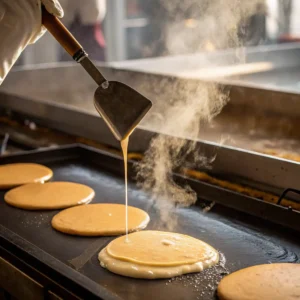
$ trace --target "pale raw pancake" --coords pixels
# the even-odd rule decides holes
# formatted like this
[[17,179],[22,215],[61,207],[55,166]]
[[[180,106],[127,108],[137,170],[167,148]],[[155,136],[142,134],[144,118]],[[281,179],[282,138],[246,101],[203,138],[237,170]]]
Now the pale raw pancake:
[[52,170],[42,165],[31,163],[18,163],[14,164],[0,165],[0,189],[7,189],[21,185],[37,182],[44,182],[49,180],[53,175]]
[[199,272],[218,263],[219,259],[219,255],[216,250],[204,242],[189,236],[170,232],[152,231],[144,231],[135,233],[128,234],[128,241],[125,236],[119,237],[111,242],[106,248],[102,249],[98,256],[101,266],[117,274],[130,277],[151,279],[162,278],[169,278],[188,273]]
[[240,270],[229,275],[222,279],[218,287],[218,297],[222,300],[255,300],[259,299],[270,300],[293,300],[300,299],[300,264],[282,263],[277,264],[268,264],[255,266]]
[[29,210],[45,210],[60,209],[82,204],[87,204],[92,200],[95,194],[93,189],[87,186],[81,184],[69,182],[50,182],[45,184],[39,183],[34,183],[21,186],[13,189],[7,192],[4,197],[5,201],[9,204],[16,207]]
[[[71,208],[63,211],[54,216],[52,220],[52,225],[56,230],[73,235],[90,236],[110,236],[124,234],[125,232],[125,205],[119,204],[110,204],[103,203],[99,204],[94,204]],[[145,228],[149,222],[150,219],[148,214],[142,210],[134,207],[128,206],[128,229],[130,232],[140,230]]]

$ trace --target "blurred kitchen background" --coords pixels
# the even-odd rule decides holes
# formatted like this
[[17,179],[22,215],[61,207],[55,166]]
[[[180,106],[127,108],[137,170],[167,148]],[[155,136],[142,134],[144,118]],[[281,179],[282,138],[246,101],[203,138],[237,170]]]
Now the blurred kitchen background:
[[[177,123],[167,128],[165,118],[169,114],[170,120],[177,119],[171,115],[176,102],[179,109],[194,106],[196,112],[195,121],[187,118],[190,124],[202,123],[201,114],[208,108],[208,115],[204,118],[207,125],[201,127],[199,134],[190,136],[190,132],[184,133],[185,137],[196,138],[300,161],[300,133],[298,129],[300,125],[300,2],[295,0],[108,0],[60,0],[65,12],[63,22],[81,43],[92,58],[102,70],[108,79],[116,79],[132,86],[150,98],[154,104],[154,109],[142,123],[142,127],[150,131],[172,134],[176,131]],[[1,87],[0,91],[17,96],[27,97],[39,103],[47,101],[51,103],[64,105],[96,115],[92,100],[95,87],[89,77],[85,73],[64,51],[48,32],[40,41],[25,50],[18,62]],[[229,102],[215,101],[216,85],[210,88],[206,81],[219,83],[226,91],[218,94],[221,98],[229,92]],[[17,108],[21,110],[22,102],[18,102]],[[217,104],[217,111],[209,106]],[[11,99],[7,106],[12,107]],[[189,91],[196,91],[193,96]]]
[[[176,1],[157,0],[60,0],[65,10],[63,21],[66,25],[90,52],[90,56],[94,59],[108,62],[171,55],[188,54],[203,51],[212,51],[221,50],[213,41],[203,34],[203,39],[191,41],[191,32],[195,38],[200,36],[194,32],[198,24],[205,16],[205,9],[198,4],[207,0]],[[238,24],[238,33],[242,44],[249,47],[259,47],[265,45],[280,45],[284,43],[300,42],[300,1],[294,0],[259,0],[253,13]],[[42,41],[28,48],[24,53],[18,63],[19,65],[61,61],[69,59],[50,35],[46,34]],[[183,47],[172,45],[167,41],[174,38],[170,29],[174,24],[184,34],[180,36]],[[168,7],[168,2],[173,2],[171,8]],[[183,9],[181,3],[188,2]]]
[[[64,23],[81,43],[93,60],[106,63],[121,62],[120,66],[145,72],[157,73],[165,75],[203,78],[226,78],[251,82],[267,88],[296,92],[300,92],[300,83],[298,79],[300,74],[297,60],[292,59],[299,55],[300,39],[300,0],[278,0],[228,1],[228,4],[219,0],[186,0],[182,1],[154,0],[60,0],[65,12]],[[48,32],[37,44],[28,47],[19,60],[16,66],[21,66],[68,61],[72,60]],[[147,59],[163,57],[161,61]],[[207,70],[212,67],[219,67],[214,70]]]

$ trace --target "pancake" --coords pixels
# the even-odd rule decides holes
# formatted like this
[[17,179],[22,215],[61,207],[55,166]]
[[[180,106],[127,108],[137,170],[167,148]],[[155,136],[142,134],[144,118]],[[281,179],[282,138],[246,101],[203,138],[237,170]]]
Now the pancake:
[[34,183],[21,186],[13,189],[7,192],[4,197],[5,201],[10,205],[20,208],[30,210],[44,210],[61,209],[77,205],[89,203],[95,195],[94,190],[87,186],[81,184],[69,182],[50,182],[45,184],[39,183]]
[[300,299],[300,264],[282,263],[277,264],[268,264],[255,266],[240,270],[227,276],[222,279],[218,287],[218,296],[220,300],[255,300],[259,299],[272,300],[293,300]]
[[49,180],[53,175],[52,170],[42,165],[30,163],[18,163],[14,164],[8,164],[0,166],[0,189],[7,189],[18,186],[30,183],[40,182],[44,182]]
[[[52,220],[52,226],[57,230],[68,234],[84,236],[110,236],[124,234],[126,230],[125,225],[125,205],[119,204],[106,204],[102,203],[100,204],[94,204],[71,208],[63,211],[54,216]],[[140,230],[145,228],[149,222],[150,219],[148,214],[142,210],[128,205],[128,230],[131,232]]]
[[125,235],[112,241],[106,248],[102,249],[98,256],[101,266],[117,274],[130,277],[137,278],[153,279],[160,278],[169,278],[189,273],[199,272],[218,263],[219,259],[218,251],[202,241],[186,235],[176,233],[156,231],[144,231],[135,233],[129,235],[127,240]]

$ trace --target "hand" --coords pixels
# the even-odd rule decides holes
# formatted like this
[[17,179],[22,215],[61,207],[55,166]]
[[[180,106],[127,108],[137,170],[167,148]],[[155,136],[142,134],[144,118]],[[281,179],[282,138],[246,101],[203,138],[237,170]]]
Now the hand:
[[0,85],[5,77],[28,44],[34,43],[44,34],[46,30],[42,25],[42,19],[41,6],[44,5],[48,12],[58,17],[63,17],[63,10],[57,0],[1,0],[0,5]]

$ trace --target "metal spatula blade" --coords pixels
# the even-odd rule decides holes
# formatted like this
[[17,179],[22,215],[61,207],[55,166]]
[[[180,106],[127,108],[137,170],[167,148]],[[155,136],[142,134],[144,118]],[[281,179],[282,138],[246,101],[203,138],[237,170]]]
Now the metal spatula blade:
[[114,135],[118,140],[122,140],[128,137],[152,106],[152,102],[133,89],[123,83],[112,81],[108,82],[98,69],[87,56],[87,54],[79,43],[60,21],[54,16],[48,13],[46,9],[43,8],[42,15],[42,23],[55,38],[72,57],[76,62],[80,63],[87,72],[99,86],[96,91],[94,97],[94,104],[96,109],[109,127]]
[[110,81],[107,88],[100,86],[97,89],[94,96],[94,104],[97,111],[102,117],[118,140],[122,140],[128,137],[137,125],[151,108],[152,104],[148,99],[130,87],[120,82]]

